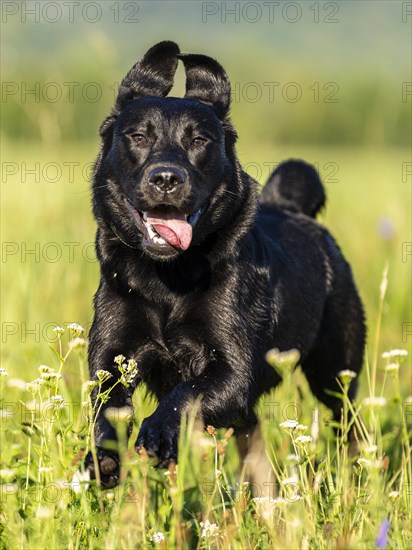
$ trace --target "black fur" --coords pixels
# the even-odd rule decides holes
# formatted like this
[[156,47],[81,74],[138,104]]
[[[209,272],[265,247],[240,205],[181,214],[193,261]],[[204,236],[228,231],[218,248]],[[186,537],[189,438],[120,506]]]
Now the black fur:
[[[143,381],[159,401],[157,409],[141,426],[135,447],[144,447],[150,455],[157,456],[161,465],[177,460],[177,441],[181,415],[201,395],[200,414],[204,424],[245,430],[257,423],[253,408],[258,398],[280,382],[280,376],[265,362],[265,353],[271,348],[299,350],[303,370],[316,397],[330,408],[338,419],[342,403],[326,391],[337,390],[336,375],[343,368],[359,372],[362,362],[365,329],[363,312],[350,269],[331,234],[313,218],[325,202],[325,193],[315,168],[300,161],[284,162],[269,179],[259,201],[257,183],[241,169],[235,151],[236,134],[229,120],[230,86],[226,73],[216,61],[203,55],[181,55],[173,42],[163,42],[153,47],[123,80],[115,108],[102,127],[102,148],[94,169],[93,208],[98,224],[96,247],[101,267],[101,282],[95,298],[95,317],[90,336],[89,361],[92,379],[100,368],[111,372],[113,376],[106,384],[109,388],[119,376],[113,357],[120,354],[137,361],[138,373],[132,388],[117,385],[106,407],[130,406],[133,389]],[[189,247],[185,250],[169,245],[155,245],[147,235],[140,213],[150,211],[193,215],[200,212]],[[95,433],[103,486],[113,486],[119,476],[117,454],[104,449],[107,440],[116,440],[116,434],[102,412],[98,419]],[[184,62],[187,78],[186,98],[165,97],[170,90],[178,58]],[[88,466],[94,472],[89,455]],[[352,397],[357,386],[351,385]]]

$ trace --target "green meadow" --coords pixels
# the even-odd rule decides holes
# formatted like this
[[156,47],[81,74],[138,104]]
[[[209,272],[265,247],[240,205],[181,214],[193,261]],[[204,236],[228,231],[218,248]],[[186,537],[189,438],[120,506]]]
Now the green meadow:
[[[4,548],[186,548],[372,548],[380,530],[389,522],[388,545],[393,548],[410,548],[412,533],[410,522],[412,477],[409,441],[412,415],[409,357],[382,358],[382,353],[394,348],[407,349],[410,268],[407,253],[410,188],[402,182],[401,171],[407,151],[336,148],[281,148],[239,146],[242,161],[252,175],[264,180],[271,166],[292,154],[317,163],[327,185],[328,205],[321,219],[333,232],[353,267],[368,318],[368,346],[360,384],[358,421],[362,428],[358,454],[351,456],[345,442],[335,438],[325,409],[316,404],[298,370],[292,374],[286,371],[284,384],[270,395],[263,397],[259,406],[267,451],[275,476],[272,497],[258,497],[268,487],[258,483],[252,495],[244,481],[233,436],[220,432],[214,436],[189,429],[182,431],[181,462],[169,475],[154,469],[150,460],[137,456],[124,439],[123,424],[118,427],[123,443],[122,485],[113,491],[102,491],[97,487],[77,480],[83,450],[90,446],[90,413],[84,388],[87,372],[84,346],[69,346],[78,334],[67,328],[74,321],[87,329],[92,319],[92,297],[98,283],[98,268],[93,251],[94,223],[91,214],[87,169],[96,149],[71,144],[54,149],[6,147],[8,162],[24,158],[28,169],[38,163],[40,172],[47,166],[45,174],[36,182],[37,173],[9,175],[1,194],[7,206],[3,218],[3,366],[9,374],[2,382],[2,544]],[[155,406],[140,390],[136,396],[135,430]],[[308,428],[298,432],[282,429],[279,424],[289,418]],[[318,435],[302,449],[295,441],[300,434]],[[38,393],[31,393],[25,384],[45,376]],[[37,370],[43,364],[62,376],[49,378]],[[382,276],[387,271],[387,289],[382,296]],[[61,326],[66,330],[59,341],[54,326]],[[368,404],[369,397],[384,397],[375,405]],[[400,369],[385,370],[393,361]]]
[[[78,15],[51,25],[40,11],[40,22],[21,17],[23,3],[10,3],[2,37],[3,77],[1,152],[1,287],[0,542],[0,549],[150,549],[359,549],[380,548],[407,549],[412,548],[412,484],[411,267],[412,263],[410,118],[411,97],[404,83],[410,81],[409,31],[403,21],[403,2],[297,2],[303,17],[292,24],[293,6],[272,22],[263,17],[252,26],[240,6],[239,19],[223,13],[225,2],[99,2],[104,16],[96,26]],[[331,230],[351,265],[365,308],[369,336],[355,405],[345,399],[351,376],[341,378],[343,421],[337,437],[328,411],[315,400],[294,361],[274,355],[273,365],[284,377],[283,384],[257,404],[263,434],[254,449],[262,458],[251,481],[239,457],[233,431],[198,430],[193,415],[182,424],[179,464],[166,471],[156,469],[151,459],[134,453],[133,442],[142,420],[157,407],[141,387],[135,394],[134,431],[129,442],[125,437],[127,410],[112,418],[118,430],[122,460],[121,482],[118,488],[104,491],[83,473],[83,456],[93,447],[92,428],[97,410],[91,406],[86,355],[88,330],[93,316],[92,302],[100,274],[94,251],[95,224],[91,211],[90,177],[98,149],[97,126],[110,109],[119,79],[152,43],[165,38],[177,40],[184,50],[216,56],[231,76],[233,92],[232,119],[239,134],[237,151],[245,170],[263,184],[276,164],[287,158],[301,158],[316,165],[325,184],[328,204],[318,219]],[[354,418],[358,442],[347,444],[349,408]],[[183,94],[184,76],[179,68],[174,94]],[[136,25],[124,23],[138,4]],[[338,5],[334,26],[324,22]]]

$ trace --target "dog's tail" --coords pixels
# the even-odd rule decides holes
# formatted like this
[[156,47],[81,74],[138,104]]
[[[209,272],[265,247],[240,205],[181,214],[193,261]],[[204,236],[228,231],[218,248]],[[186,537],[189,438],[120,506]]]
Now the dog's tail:
[[296,213],[298,212],[314,218],[325,204],[326,198],[325,190],[318,173],[314,166],[300,160],[291,159],[280,164],[271,175],[262,190],[260,198],[261,205],[270,206],[274,206],[283,210]]

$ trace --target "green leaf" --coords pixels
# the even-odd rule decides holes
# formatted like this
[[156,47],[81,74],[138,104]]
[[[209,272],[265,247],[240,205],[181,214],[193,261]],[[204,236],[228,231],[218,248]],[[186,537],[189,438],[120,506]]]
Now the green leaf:
[[64,364],[64,359],[59,353],[53,346],[53,345],[49,343],[49,347],[54,354],[56,355],[60,362],[60,363]]

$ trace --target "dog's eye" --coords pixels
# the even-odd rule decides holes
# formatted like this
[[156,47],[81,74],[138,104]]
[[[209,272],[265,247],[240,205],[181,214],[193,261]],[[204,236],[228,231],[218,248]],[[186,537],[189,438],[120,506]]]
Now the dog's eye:
[[138,144],[138,145],[142,145],[146,144],[146,138],[143,134],[139,133],[136,133],[131,136],[134,142]]
[[198,136],[192,140],[192,145],[197,148],[202,147],[207,141],[205,138]]

